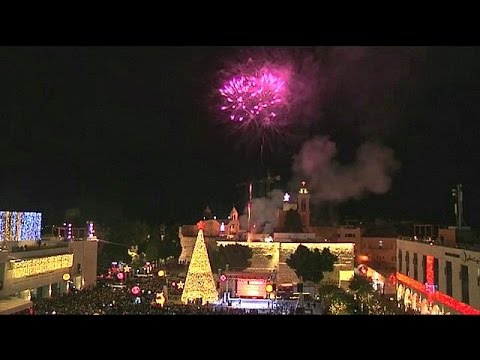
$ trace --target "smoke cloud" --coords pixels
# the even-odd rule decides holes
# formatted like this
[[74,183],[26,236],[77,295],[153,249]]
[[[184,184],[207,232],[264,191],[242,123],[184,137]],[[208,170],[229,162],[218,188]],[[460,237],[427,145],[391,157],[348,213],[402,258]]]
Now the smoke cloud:
[[304,143],[299,153],[294,156],[292,182],[290,187],[296,189],[302,180],[306,180],[312,203],[319,203],[323,201],[335,201],[340,202],[352,199],[358,199],[369,193],[382,194],[388,192],[391,186],[391,174],[399,168],[400,164],[394,157],[393,150],[374,143],[366,142],[358,148],[355,162],[347,165],[340,164],[335,158],[337,151],[336,144],[327,137],[316,137]]
[[[282,207],[283,201],[283,192],[275,188],[271,193],[270,198],[252,198],[252,204],[251,225],[256,224],[256,233],[263,233],[268,234],[273,233],[274,227],[276,224],[277,212]],[[246,207],[241,217],[240,215],[240,223],[241,228],[246,229],[247,227],[247,216],[248,212]]]

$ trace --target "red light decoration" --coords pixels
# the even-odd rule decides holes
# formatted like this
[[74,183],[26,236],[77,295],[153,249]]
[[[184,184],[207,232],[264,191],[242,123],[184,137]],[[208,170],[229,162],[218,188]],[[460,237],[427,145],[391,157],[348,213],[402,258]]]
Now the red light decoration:
[[432,285],[435,283],[434,280],[434,257],[430,255],[427,255],[426,260],[426,270],[427,280],[427,284]]
[[124,278],[124,274],[122,272],[118,272],[116,276],[118,280],[123,280]]
[[396,284],[397,280],[397,279],[394,273],[393,273],[389,276],[388,280],[390,284]]
[[480,315],[480,311],[447,295],[438,291],[431,293],[426,289],[425,285],[401,273],[397,272],[396,277],[398,281],[415,290],[427,295],[430,301],[436,301],[453,309],[463,314],[470,315]]
[[140,294],[141,290],[139,286],[133,286],[131,289],[131,293],[134,295],[136,295]]
[[419,291],[425,294],[427,294],[427,292],[425,288],[425,285],[405,275],[398,272],[397,271],[396,276],[396,277],[398,281],[415,290]]
[[205,223],[203,221],[199,221],[197,224],[197,229],[200,230],[204,230],[205,226]]
[[227,276],[224,274],[223,273],[220,277],[220,279],[223,283],[224,282],[227,280]]
[[463,314],[470,315],[480,315],[480,310],[478,310],[449,296],[440,292],[436,292],[434,295],[435,300],[449,307],[454,309]]

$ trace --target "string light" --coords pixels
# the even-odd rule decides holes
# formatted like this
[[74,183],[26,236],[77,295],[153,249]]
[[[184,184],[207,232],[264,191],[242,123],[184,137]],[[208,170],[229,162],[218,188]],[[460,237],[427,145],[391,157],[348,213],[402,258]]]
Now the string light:
[[430,255],[427,255],[426,258],[426,270],[427,284],[430,285],[434,285],[435,281],[434,276],[434,257]]
[[198,233],[190,264],[188,270],[183,293],[180,300],[184,303],[202,298],[202,304],[211,303],[218,300],[218,294],[212,272],[206,246],[204,240],[203,231],[204,223],[199,221],[198,228]]
[[10,240],[17,241],[16,237],[17,229],[17,220],[16,222],[17,216],[17,212],[13,212],[15,211],[11,212],[10,221],[10,226],[9,224],[10,232]]
[[434,293],[430,293],[427,289],[425,285],[401,273],[397,272],[396,275],[397,280],[407,286],[422,293],[427,295],[430,301],[436,301],[453,309],[463,314],[470,315],[480,315],[480,310],[476,309],[469,305],[461,302],[443,293],[436,291]]
[[20,239],[22,226],[22,212],[17,212],[15,218],[15,233],[14,237],[15,241],[19,241]]
[[5,215],[4,225],[5,223],[4,236],[4,240],[7,241],[11,241],[11,225],[10,221],[11,217],[10,211],[6,211],[4,217]]
[[41,223],[42,217],[41,213],[33,212],[0,211],[0,240],[8,241],[37,240],[41,240]]
[[68,223],[67,228],[67,239],[70,239],[68,240],[72,239],[72,224],[70,223]]
[[4,212],[0,212],[0,241],[1,241],[5,240],[4,236],[5,232],[5,227]]
[[31,259],[19,261],[11,261],[12,271],[14,279],[41,274],[65,268],[69,268],[73,266],[73,254],[63,254],[65,255],[60,255],[38,258]]

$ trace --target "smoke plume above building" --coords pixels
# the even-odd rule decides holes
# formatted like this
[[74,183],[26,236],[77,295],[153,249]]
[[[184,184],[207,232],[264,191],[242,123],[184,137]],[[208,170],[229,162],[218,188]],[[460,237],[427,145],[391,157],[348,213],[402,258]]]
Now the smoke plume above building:
[[400,164],[394,157],[393,149],[369,142],[364,143],[357,149],[355,162],[348,164],[342,164],[336,160],[337,149],[336,144],[327,137],[318,136],[304,143],[300,151],[293,159],[293,175],[290,187],[294,190],[302,180],[306,180],[312,203],[319,203],[323,201],[341,202],[351,199],[358,199],[368,194],[384,194],[390,190],[393,172],[399,168]]
[[[275,189],[270,193],[270,197],[258,198],[252,198],[252,213],[250,223],[252,227],[255,223],[255,232],[268,234],[273,233],[273,229],[276,224],[277,214],[278,210],[281,209],[283,202],[283,197],[284,193],[281,190]],[[243,212],[244,215],[240,216],[240,224],[241,228],[246,229],[248,220],[246,215],[248,212],[246,207]]]

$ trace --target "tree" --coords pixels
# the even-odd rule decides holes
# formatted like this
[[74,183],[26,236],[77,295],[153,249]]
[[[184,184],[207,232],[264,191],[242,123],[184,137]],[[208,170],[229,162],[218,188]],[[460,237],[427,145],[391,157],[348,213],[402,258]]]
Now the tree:
[[148,238],[149,232],[149,228],[147,224],[139,221],[133,222],[125,222],[112,227],[110,237],[110,241],[122,244],[129,246],[136,245],[142,245],[146,243]]
[[239,271],[246,269],[250,264],[250,260],[253,254],[253,252],[250,247],[237,244],[232,245],[223,245],[216,248],[216,249],[209,252],[209,256],[211,264],[212,270],[214,273],[219,269],[225,270],[228,263],[229,265],[229,269]]
[[349,287],[353,292],[360,293],[371,292],[373,291],[372,282],[365,277],[357,274],[356,275],[355,273],[350,282]]
[[160,246],[152,241],[148,241],[145,248],[145,255],[147,260],[156,260],[159,258],[159,254],[158,247]]
[[285,229],[287,232],[296,233],[301,233],[303,232],[303,228],[299,213],[296,211],[291,209],[286,212],[285,221]]
[[344,289],[338,287],[338,284],[334,283],[328,283],[319,288],[318,294],[321,298],[324,305],[327,310],[327,313],[337,315],[346,314],[350,314],[355,313],[356,308],[356,304],[353,296],[345,291]]
[[163,227],[160,228],[160,232],[159,236],[160,240],[158,250],[158,257],[162,259],[166,259],[170,257],[178,258],[180,256],[182,249],[178,232],[178,226],[174,225],[173,226]]
[[147,241],[144,247],[144,251],[148,260],[166,259],[170,257],[178,258],[181,253],[181,249],[180,239],[178,235],[178,226],[175,225],[171,226],[167,226],[164,224],[152,226],[149,230],[149,236],[147,236]]
[[105,239],[106,241],[105,249],[102,249],[102,257],[98,260],[105,264],[108,258],[112,261],[131,261],[132,259],[128,254],[128,250],[131,246],[136,245],[139,247],[139,254],[145,251],[149,233],[149,229],[147,224],[139,221],[133,222],[125,222],[114,225],[109,229]]
[[347,293],[342,289],[338,289],[338,291],[334,292],[331,297],[327,303],[328,307],[328,313],[335,315],[343,315],[350,314],[354,313],[355,307],[355,303],[354,299],[352,295]]
[[211,303],[218,300],[218,294],[213,276],[203,235],[203,222],[199,222],[198,226],[199,230],[189,266],[185,282],[185,286],[180,300],[185,303],[199,299],[202,299],[202,304]]
[[316,283],[320,282],[324,277],[323,272],[327,271],[328,272],[333,271],[333,264],[338,258],[336,255],[332,254],[328,248],[324,248],[321,253],[318,249],[311,251],[304,245],[299,245],[294,253],[286,261],[287,265],[295,271],[296,275],[306,281],[312,281]]

